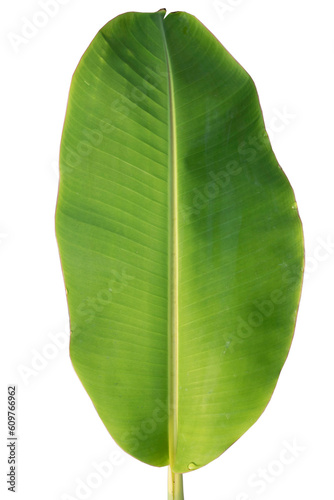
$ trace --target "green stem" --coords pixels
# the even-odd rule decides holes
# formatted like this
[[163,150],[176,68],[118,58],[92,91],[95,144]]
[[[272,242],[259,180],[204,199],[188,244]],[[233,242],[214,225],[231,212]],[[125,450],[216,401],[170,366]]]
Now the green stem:
[[181,473],[175,473],[172,471],[170,465],[168,468],[168,500],[184,500],[183,489],[183,478]]

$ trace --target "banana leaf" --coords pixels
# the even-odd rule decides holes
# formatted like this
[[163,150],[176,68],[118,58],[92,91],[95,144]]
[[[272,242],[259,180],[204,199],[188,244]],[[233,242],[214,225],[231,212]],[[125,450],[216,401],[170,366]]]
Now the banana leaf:
[[196,18],[186,12],[126,13],[108,22],[98,33],[79,62],[72,79],[60,150],[60,180],[56,214],[56,232],[66,289],[71,324],[70,355],[75,370],[112,438],[128,453],[151,466],[169,466],[169,498],[182,499],[182,474],[202,467],[221,455],[260,417],[271,397],[291,344],[301,292],[304,256],[302,227],[292,189],[273,152],[267,135],[254,81],[221,44]]

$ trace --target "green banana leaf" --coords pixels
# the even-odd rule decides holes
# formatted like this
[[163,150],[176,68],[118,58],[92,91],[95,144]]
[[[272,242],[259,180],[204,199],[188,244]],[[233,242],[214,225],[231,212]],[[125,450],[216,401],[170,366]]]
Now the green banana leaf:
[[258,419],[270,399],[291,344],[300,296],[304,261],[303,235],[293,191],[271,148],[265,129],[256,89],[251,78],[218,41],[195,17],[183,12],[167,13],[163,9],[155,13],[126,13],[110,21],[98,33],[83,56],[73,76],[62,137],[60,157],[60,181],[56,215],[56,231],[67,294],[71,326],[70,355],[74,367],[101,418],[114,440],[128,453],[147,464],[170,467],[170,497],[182,497],[182,473],[202,467],[223,453]]

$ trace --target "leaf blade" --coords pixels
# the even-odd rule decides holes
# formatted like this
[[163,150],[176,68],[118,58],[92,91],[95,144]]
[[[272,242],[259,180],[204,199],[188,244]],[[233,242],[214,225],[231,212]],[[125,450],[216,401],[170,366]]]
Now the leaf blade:
[[[296,317],[295,305],[299,298],[303,255],[301,227],[292,191],[265,137],[265,129],[255,87],[249,76],[206,29],[192,15],[177,13],[166,17],[166,30],[175,81],[176,117],[178,129],[178,159],[179,211],[189,215],[179,224],[180,271],[179,288],[180,334],[179,410],[180,414],[177,455],[174,468],[177,473],[205,465],[225,451],[261,414],[270,398],[289,347]],[[293,285],[283,282],[282,264],[291,267],[300,266]],[[270,315],[264,315],[254,306],[253,302],[267,305]],[[279,318],[283,313],[287,318],[282,329],[278,327]],[[241,155],[243,140],[248,147],[247,155]],[[257,151],[251,143],[254,138],[261,144]],[[267,343],[272,328],[276,334]],[[188,112],[196,102],[196,113]],[[289,312],[289,297],[293,306]],[[290,260],[285,254],[294,253]],[[275,357],[270,353],[275,348]]]
[[272,151],[266,135],[256,90],[250,77],[196,18],[185,13],[173,13],[163,19],[164,11],[153,14],[127,13],[113,20],[100,31],[84,55],[73,77],[61,146],[61,176],[56,218],[56,227],[71,319],[71,360],[108,431],[126,452],[152,465],[172,465],[173,472],[182,473],[203,466],[221,454],[256,421],[270,399],[291,342],[300,294],[303,259],[302,231],[293,192]]
[[[168,406],[167,367],[168,345],[165,331],[167,326],[168,218],[168,170],[166,162],[168,154],[168,112],[166,104],[166,81],[163,49],[152,45],[150,55],[145,47],[145,33],[139,32],[144,28],[154,36],[160,36],[157,13],[148,17],[131,13],[117,18],[103,28],[84,55],[73,78],[62,141],[60,190],[57,209],[57,231],[71,317],[71,338],[70,349],[72,362],[104,423],[115,439],[125,450],[155,465],[166,465],[168,461]],[[120,44],[124,32],[136,34],[136,46],[141,47],[135,55],[125,42]],[[87,142],[89,154],[80,154]],[[78,155],[80,160],[79,166],[72,164]],[[72,162],[67,170],[69,151]],[[149,432],[154,424],[154,439]],[[137,158],[143,163],[139,169]],[[99,143],[99,133],[104,139]],[[153,67],[149,73],[146,66]]]

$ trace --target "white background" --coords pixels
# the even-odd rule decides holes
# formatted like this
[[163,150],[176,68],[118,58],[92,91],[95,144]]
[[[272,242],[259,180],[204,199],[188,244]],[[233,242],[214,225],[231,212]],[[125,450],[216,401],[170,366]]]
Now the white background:
[[[334,10],[331,0],[292,0],[160,1],[61,0],[57,14],[43,19],[37,15],[43,10],[38,0],[2,1],[1,8],[1,140],[0,229],[1,305],[0,478],[1,498],[13,498],[13,493],[7,492],[6,405],[7,384],[18,384],[18,465],[17,500],[69,500],[84,498],[95,500],[127,499],[150,500],[166,499],[166,469],[150,467],[123,453],[110,437],[72,368],[68,353],[68,318],[64,287],[54,232],[54,215],[57,191],[57,160],[70,80],[79,59],[98,30],[113,17],[129,10],[156,11],[165,6],[167,11],[184,10],[197,16],[214,34],[251,75],[256,83],[269,135],[276,155],[294,189],[305,233],[306,251],[306,274],[294,341],[274,395],[267,409],[255,425],[222,456],[202,469],[184,475],[185,500],[209,499],[214,500],[310,500],[331,497],[333,488],[333,385],[334,377],[333,348],[334,269],[333,132],[333,75]],[[15,45],[13,35],[21,36],[26,19],[44,23],[30,38]],[[96,473],[96,464],[114,461],[113,472],[103,479]],[[281,463],[287,443],[299,447],[289,464]],[[253,485],[262,467],[268,474],[261,487]],[[76,489],[82,482],[91,486],[85,491]]]

